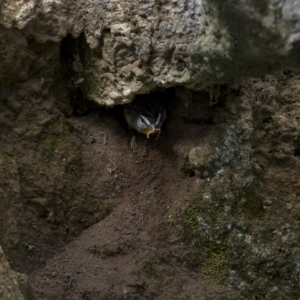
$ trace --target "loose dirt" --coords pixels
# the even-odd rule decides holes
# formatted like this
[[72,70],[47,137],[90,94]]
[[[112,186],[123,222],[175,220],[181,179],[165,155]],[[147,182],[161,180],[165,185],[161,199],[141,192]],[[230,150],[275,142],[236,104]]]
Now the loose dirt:
[[183,244],[174,227],[168,220],[175,207],[183,207],[197,186],[197,177],[182,173],[177,153],[183,152],[193,140],[198,140],[207,130],[206,125],[188,124],[174,115],[165,124],[161,138],[156,142],[141,135],[137,137],[138,149],[134,154],[129,148],[130,134],[119,111],[116,119],[113,113],[93,112],[86,116],[69,118],[68,122],[77,130],[84,134],[82,153],[82,171],[92,175],[84,181],[87,186],[102,186],[104,182],[110,182],[110,196],[105,200],[111,211],[107,217],[83,231],[82,234],[64,247],[59,246],[43,267],[28,265],[30,281],[39,299],[202,299],[235,299],[234,293],[228,289],[216,285],[204,278],[198,265],[194,265],[194,258],[201,259],[201,253],[197,253]]

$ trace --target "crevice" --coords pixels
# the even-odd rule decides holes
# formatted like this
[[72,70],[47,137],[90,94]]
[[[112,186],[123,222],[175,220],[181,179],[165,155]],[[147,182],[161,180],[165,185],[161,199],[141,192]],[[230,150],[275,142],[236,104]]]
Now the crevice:
[[298,139],[294,141],[294,156],[299,157],[300,157],[300,137],[298,137]]

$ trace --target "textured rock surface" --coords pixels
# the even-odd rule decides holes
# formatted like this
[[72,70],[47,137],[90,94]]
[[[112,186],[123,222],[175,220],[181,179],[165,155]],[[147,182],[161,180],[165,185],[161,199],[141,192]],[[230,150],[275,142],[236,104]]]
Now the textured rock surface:
[[[236,77],[247,76],[257,73],[270,71],[288,64],[294,64],[300,45],[299,1],[231,1],[227,4],[220,1],[183,0],[147,1],[109,1],[105,0],[73,1],[45,0],[41,1],[2,1],[0,13],[1,35],[1,49],[0,54],[3,58],[0,63],[2,84],[13,80],[27,80],[34,54],[28,50],[27,38],[43,43],[51,41],[60,42],[68,33],[77,39],[82,32],[85,36],[79,40],[81,50],[79,57],[83,65],[83,71],[73,66],[76,84],[80,84],[89,98],[102,104],[111,105],[130,102],[136,94],[148,92],[156,88],[182,85],[195,89],[199,89],[213,84],[234,81]],[[39,58],[42,65],[46,59]],[[10,66],[14,60],[14,68]]]
[[[25,43],[27,48],[25,51],[21,46],[15,49],[22,56],[15,56],[14,49],[10,51],[8,45],[1,42],[0,46],[8,53],[6,70],[11,70],[0,84],[0,124],[1,132],[0,149],[0,165],[1,171],[0,188],[1,194],[0,217],[0,238],[5,252],[13,262],[13,268],[24,271],[24,256],[28,256],[26,260],[40,260],[44,253],[51,253],[49,245],[61,245],[72,235],[107,215],[110,208],[99,199],[108,196],[109,191],[113,192],[114,184],[111,180],[106,180],[90,188],[89,183],[89,174],[84,175],[83,160],[91,161],[91,158],[82,156],[83,134],[74,128],[65,117],[69,118],[73,110],[70,101],[70,92],[67,88],[67,83],[60,76],[59,46],[53,42],[37,43],[30,39],[26,40],[18,31],[5,31],[7,40],[16,38],[20,44]],[[19,68],[24,65],[23,80],[16,76],[14,67]],[[41,236],[47,237],[46,242]],[[59,225],[64,223],[63,228]]]
[[24,298],[20,291],[20,288],[17,280],[18,276],[17,273],[13,272],[10,268],[9,264],[6,259],[3,251],[0,245],[0,299],[3,300],[24,300]]
[[[221,98],[224,103],[214,109],[216,118],[220,114],[225,120],[219,129],[211,127],[210,133],[191,146],[180,156],[185,159],[184,168],[191,174],[191,169],[199,175],[199,187],[192,202],[188,204],[183,214],[181,206],[175,223],[182,229],[182,234],[193,248],[204,250],[208,255],[202,264],[203,273],[211,276],[227,286],[240,290],[245,299],[297,299],[299,294],[299,207],[299,120],[300,114],[298,97],[300,84],[299,72],[284,72],[284,74],[246,80],[241,86],[239,92]],[[197,118],[197,95],[193,95],[190,104],[196,113],[190,112],[189,119]]]
[[[0,240],[15,267],[29,271],[39,268],[46,259],[85,228],[103,219],[111,210],[116,198],[123,203],[120,214],[127,210],[132,217],[126,227],[118,223],[122,237],[130,234],[132,226],[142,233],[140,239],[146,242],[141,251],[149,250],[153,239],[158,245],[151,255],[158,269],[161,261],[168,262],[171,283],[161,286],[160,296],[176,294],[177,287],[188,298],[206,292],[198,289],[199,270],[221,283],[240,291],[246,299],[297,299],[299,295],[299,164],[300,148],[299,127],[300,113],[298,100],[300,81],[299,73],[287,69],[299,66],[300,30],[300,6],[298,1],[184,1],[116,1],[98,0],[88,1],[30,0],[11,1],[1,0],[0,5],[0,189],[1,193],[0,218]],[[88,117],[81,123],[71,114],[82,115],[91,108],[84,100],[85,96],[101,104],[111,106],[131,101],[134,95],[176,85],[177,99],[168,118],[166,141],[156,149],[143,147],[138,160],[127,150],[127,132],[112,118],[93,119]],[[72,264],[72,260],[83,255],[80,248],[75,254],[67,252],[61,263],[61,278],[67,280],[54,293],[86,295],[93,292],[92,282],[87,291],[80,280],[72,283],[68,267],[76,279],[83,267]],[[170,222],[178,227],[189,248],[178,252],[175,238],[164,244],[167,229],[155,241],[150,233],[161,233],[162,223],[167,214]],[[194,267],[183,272],[195,289],[184,290],[173,277],[174,269]],[[41,272],[47,282],[51,280],[50,291],[58,284],[55,264],[49,264],[50,273]],[[173,183],[169,176],[176,173],[176,162],[191,178]],[[286,70],[275,75],[241,81],[241,77],[273,72],[282,68]],[[37,270],[36,288],[46,300],[52,297],[45,290]],[[157,188],[161,188],[161,210],[158,215],[155,203]],[[14,280],[2,255],[5,280]],[[143,199],[148,192],[152,194],[154,206],[149,209]],[[107,269],[121,266],[122,260],[112,260]],[[143,272],[141,267],[149,258],[144,256],[139,263],[136,274]],[[165,181],[169,183],[168,203],[164,202]],[[192,92],[185,88],[200,89],[208,87],[209,92]],[[148,222],[149,237],[144,237],[144,223]],[[147,162],[147,168],[136,169],[134,165]],[[135,195],[141,195],[140,207],[136,207]],[[171,171],[159,172],[169,164]],[[123,298],[120,284],[117,297]],[[228,83],[233,89],[217,84]],[[125,190],[119,199],[120,186]],[[153,216],[158,220],[152,228]],[[222,298],[223,292],[218,290],[218,297]],[[94,126],[92,135],[88,125]],[[133,237],[132,243],[140,250]]]

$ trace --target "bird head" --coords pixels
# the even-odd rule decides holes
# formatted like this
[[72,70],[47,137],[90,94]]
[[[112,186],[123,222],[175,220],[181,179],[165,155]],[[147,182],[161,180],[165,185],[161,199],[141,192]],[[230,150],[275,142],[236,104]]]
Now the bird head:
[[147,117],[143,115],[139,115],[138,118],[137,123],[139,128],[139,132],[143,133],[143,134],[147,135],[147,138],[149,138],[149,135],[152,134],[158,133],[156,137],[156,139],[159,137],[161,130],[160,128],[163,122],[163,120],[161,115],[160,112],[156,118],[151,117]]

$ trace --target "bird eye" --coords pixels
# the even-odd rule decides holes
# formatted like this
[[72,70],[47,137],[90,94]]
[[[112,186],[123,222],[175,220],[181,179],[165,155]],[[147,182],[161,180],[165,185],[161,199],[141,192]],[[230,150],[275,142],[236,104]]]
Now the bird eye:
[[141,122],[145,125],[147,125],[147,123],[144,117],[142,115],[140,118]]

